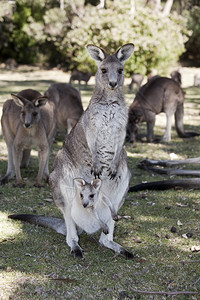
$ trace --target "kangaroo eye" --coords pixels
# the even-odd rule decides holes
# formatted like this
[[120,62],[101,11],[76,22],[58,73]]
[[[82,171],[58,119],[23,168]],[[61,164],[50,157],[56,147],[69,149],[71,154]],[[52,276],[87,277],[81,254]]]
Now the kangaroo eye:
[[25,116],[25,112],[23,111],[21,112],[22,116]]
[[33,112],[32,114],[33,116],[37,116],[38,113],[37,112]]
[[81,199],[83,199],[83,194],[81,192],[80,195]]
[[124,69],[118,69],[118,73],[121,74],[122,74],[123,70]]
[[101,70],[104,75],[107,71],[105,68],[102,68]]
[[90,198],[94,198],[94,194],[92,194],[91,193]]

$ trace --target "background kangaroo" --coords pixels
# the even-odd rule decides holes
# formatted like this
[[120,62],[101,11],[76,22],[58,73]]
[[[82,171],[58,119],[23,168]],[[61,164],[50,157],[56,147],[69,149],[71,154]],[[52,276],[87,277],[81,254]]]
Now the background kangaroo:
[[29,162],[31,149],[34,147],[38,147],[39,153],[39,169],[35,185],[36,186],[40,187],[41,185],[42,178],[48,179],[49,173],[48,164],[49,150],[56,132],[56,121],[54,104],[47,102],[47,97],[42,96],[38,91],[30,89],[22,91],[16,95],[11,94],[13,100],[7,100],[3,106],[3,112],[1,122],[3,134],[8,150],[8,163],[6,175],[1,180],[1,184],[4,184],[16,174],[17,185],[21,187],[24,185],[20,170],[20,163],[22,167],[27,167]]
[[88,82],[90,79],[92,75],[91,73],[85,73],[78,70],[73,70],[70,77],[69,83],[72,84],[73,81],[78,81],[79,85],[79,89],[80,91],[81,81],[84,81],[87,86]]
[[127,134],[131,142],[135,143],[140,123],[145,121],[147,124],[147,141],[150,142],[153,140],[153,130],[154,128],[156,115],[165,111],[167,120],[166,129],[164,135],[161,140],[163,142],[171,142],[171,123],[173,114],[175,114],[175,124],[176,130],[179,136],[183,138],[195,136],[200,134],[193,132],[184,132],[183,118],[184,112],[183,106],[184,100],[184,93],[177,82],[169,78],[156,76],[154,77],[148,82],[143,86],[140,89],[137,93],[135,98],[133,102],[129,108],[129,114],[127,130]]
[[131,75],[131,82],[129,86],[129,90],[132,91],[133,91],[133,87],[135,83],[137,87],[137,89],[138,91],[141,86],[142,82],[144,78],[145,77],[141,74],[139,73],[135,73]]
[[51,84],[51,85],[45,93],[49,100],[53,102],[55,105],[56,111],[57,129],[58,131],[62,131],[67,129],[69,133],[72,128],[77,122],[81,116],[83,112],[83,108],[81,98],[79,91],[70,85],[69,84],[61,83],[54,83],[56,84]]
[[[98,63],[98,69],[96,75],[96,86],[88,107],[76,125],[67,137],[62,148],[58,153],[54,165],[54,169],[50,176],[50,183],[54,201],[63,213],[66,227],[66,242],[71,249],[71,253],[76,257],[82,257],[82,250],[78,242],[79,239],[78,234],[83,230],[90,234],[95,232],[102,228],[98,218],[108,227],[108,233],[101,233],[99,242],[103,245],[128,258],[133,258],[133,255],[117,243],[113,241],[114,223],[112,216],[110,206],[116,214],[123,203],[129,184],[130,176],[130,172],[127,165],[127,160],[126,153],[123,147],[126,131],[128,112],[123,94],[124,68],[123,64],[131,55],[134,48],[133,44],[126,44],[120,48],[117,52],[112,55],[107,54],[104,50],[94,45],[88,45],[87,48],[91,56]],[[95,178],[101,177],[101,185],[98,200],[95,206],[95,213],[99,216],[96,218],[90,208],[84,207],[80,200],[80,192],[75,186],[74,179],[79,177],[90,184]],[[104,199],[108,199],[106,204]]]

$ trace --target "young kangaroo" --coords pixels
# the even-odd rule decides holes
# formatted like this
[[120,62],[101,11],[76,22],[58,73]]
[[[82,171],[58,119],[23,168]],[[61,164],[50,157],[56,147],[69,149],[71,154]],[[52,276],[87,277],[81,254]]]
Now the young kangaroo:
[[[98,201],[99,197],[99,190],[101,186],[101,180],[99,179],[95,179],[90,183],[84,182],[86,181],[80,178],[76,178],[75,177],[74,182],[79,192],[80,198],[79,200],[79,197],[75,198],[75,201],[73,201],[72,206],[77,205],[75,206],[80,205],[80,201],[84,208],[88,208],[91,209],[91,214],[93,214],[96,220],[95,219],[95,223],[97,219],[100,225],[100,226],[105,234],[109,234],[109,229],[107,225],[102,221],[100,215],[99,217],[97,208],[99,203]],[[109,207],[113,220],[117,221],[118,219],[117,215],[112,204],[108,199],[104,198],[103,200],[105,204]],[[90,226],[92,225],[91,222],[91,215],[90,218]],[[73,210],[73,209],[77,210],[77,207],[76,207],[71,209]]]
[[[128,258],[133,258],[133,255],[117,243],[113,241],[114,223],[112,216],[112,211],[114,216],[123,204],[128,189],[130,177],[130,172],[127,165],[127,157],[123,146],[126,133],[128,114],[123,92],[124,72],[124,63],[131,55],[134,48],[133,44],[126,44],[119,49],[112,55],[110,55],[100,48],[94,45],[87,45],[88,51],[92,58],[97,62],[98,68],[96,75],[96,84],[93,95],[88,107],[76,125],[67,137],[62,148],[57,155],[54,164],[54,169],[50,176],[50,183],[54,201],[63,213],[66,227],[66,242],[71,249],[71,253],[76,257],[82,257],[82,250],[78,242],[79,239],[78,234],[83,230],[89,234],[92,234],[102,228],[102,224],[106,224],[108,230],[101,233],[99,243]],[[95,178],[101,178],[101,185],[98,192],[98,201],[95,202],[93,213],[89,212],[87,207],[80,204],[80,191],[75,187],[74,178],[83,178],[85,182],[91,183]],[[54,229],[61,232],[64,228],[59,223],[57,228],[54,222]],[[31,218],[37,219],[37,217],[33,216]]]
[[49,101],[52,101],[55,105],[56,111],[57,129],[60,131],[68,129],[68,133],[69,133],[81,116],[83,112],[83,108],[79,91],[73,87],[69,84],[61,83],[53,83],[44,94],[48,97]]
[[[96,207],[98,207],[99,192],[101,185],[101,179],[95,179],[90,183],[85,182],[85,180],[81,178],[75,178],[74,180],[75,188],[77,192],[77,196],[72,203],[72,210],[80,210],[76,208],[82,206],[87,209],[88,213],[88,218],[90,223],[89,226],[92,227],[92,219],[95,223],[97,220],[102,230],[105,234],[109,234],[109,229],[107,225],[101,220],[99,215],[98,215]],[[61,234],[66,235],[66,228],[64,220],[57,218],[46,217],[42,216],[38,216],[27,214],[22,214],[18,215],[9,215],[9,218],[28,222],[33,224],[51,228],[55,230]],[[116,221],[118,220],[118,216],[114,210],[112,203],[105,199],[104,200],[105,204],[109,207],[111,214],[112,218]]]
[[38,91],[30,89],[20,91],[17,95],[11,94],[13,100],[7,100],[4,104],[1,122],[3,134],[8,150],[8,163],[6,175],[0,180],[1,184],[5,184],[10,179],[16,175],[17,186],[23,187],[25,185],[21,176],[20,163],[22,167],[27,167],[29,163],[31,149],[36,146],[39,150],[39,169],[36,181],[35,186],[40,187],[42,184],[42,178],[48,179],[49,173],[48,164],[49,150],[56,132],[56,121],[54,104],[47,102],[47,97],[42,96]]

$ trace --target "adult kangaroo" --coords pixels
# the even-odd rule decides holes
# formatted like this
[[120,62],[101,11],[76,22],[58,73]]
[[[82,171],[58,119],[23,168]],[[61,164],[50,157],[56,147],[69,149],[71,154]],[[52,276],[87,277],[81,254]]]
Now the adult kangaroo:
[[67,129],[68,133],[70,132],[72,128],[73,128],[80,118],[83,112],[83,108],[80,94],[78,90],[69,84],[63,83],[53,83],[44,94],[48,97],[49,101],[51,101],[55,104],[56,112],[57,129],[58,131],[62,131]]
[[12,98],[6,101],[3,106],[3,112],[1,120],[2,130],[5,141],[7,145],[8,153],[8,163],[6,175],[1,179],[0,183],[4,184],[16,175],[16,185],[21,187],[25,185],[20,173],[20,163],[22,167],[27,167],[29,163],[31,149],[36,146],[39,151],[39,169],[35,184],[38,187],[42,186],[42,178],[48,179],[49,173],[48,162],[50,147],[53,141],[56,131],[56,127],[55,108],[53,103],[47,102],[47,97],[42,96],[38,91],[30,89],[26,89],[17,94],[11,94]]
[[87,73],[77,70],[73,70],[70,77],[69,84],[72,84],[73,81],[78,81],[79,85],[79,89],[80,91],[81,81],[84,81],[87,86],[88,82],[90,79],[92,75],[91,73]]
[[180,87],[178,83],[171,79],[166,77],[155,76],[148,82],[143,86],[140,89],[137,93],[135,98],[133,102],[129,108],[129,113],[127,130],[127,134],[129,138],[130,142],[135,143],[137,134],[139,129],[139,125],[143,122],[147,122],[147,141],[152,143],[153,139],[153,130],[154,128],[156,115],[165,111],[167,120],[166,129],[164,135],[161,140],[163,142],[171,142],[171,126],[172,116],[175,115],[175,124],[176,130],[179,136],[183,138],[192,137],[200,134],[193,132],[185,132],[183,122],[184,110],[183,106],[184,102],[184,93]]
[[[126,193],[128,189],[130,177],[130,172],[127,165],[127,157],[123,146],[126,133],[128,114],[123,92],[124,72],[124,63],[131,55],[134,49],[133,44],[126,44],[120,48],[112,55],[110,55],[100,48],[94,45],[88,45],[87,49],[92,58],[97,62],[98,68],[96,75],[96,85],[88,107],[76,125],[67,137],[62,148],[58,153],[54,165],[54,169],[50,176],[50,183],[53,196],[55,203],[61,210],[64,216],[66,231],[66,242],[71,249],[71,253],[76,257],[82,257],[82,250],[78,242],[79,239],[78,234],[83,230],[90,234],[95,232],[102,228],[101,224],[107,225],[107,232],[101,232],[99,243],[128,258],[133,258],[133,255],[117,243],[113,241],[114,223],[112,212],[116,213],[124,202]],[[100,177],[101,181],[101,186],[98,192],[98,200],[95,206],[95,216],[90,207],[84,206],[80,200],[83,196],[74,184],[74,180],[78,178],[91,185]],[[57,231],[63,232],[63,225],[62,221],[55,220],[56,224],[51,226]],[[25,219],[31,222],[30,218],[37,218],[39,224],[39,217],[32,216]],[[17,219],[24,219],[21,216]],[[45,224],[48,226],[48,219]]]

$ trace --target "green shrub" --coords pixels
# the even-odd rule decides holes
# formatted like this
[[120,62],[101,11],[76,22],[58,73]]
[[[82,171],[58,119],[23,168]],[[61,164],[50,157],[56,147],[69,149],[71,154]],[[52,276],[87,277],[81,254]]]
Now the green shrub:
[[185,29],[185,20],[178,15],[174,15],[170,18],[164,18],[158,14],[153,14],[151,10],[147,8],[138,9],[135,17],[131,16],[128,11],[122,13],[119,7],[113,6],[105,10],[100,10],[90,7],[86,9],[84,19],[77,17],[73,19],[72,30],[68,31],[66,36],[61,43],[61,48],[66,49],[65,58],[66,62],[71,60],[70,68],[76,67],[80,70],[94,72],[96,67],[94,63],[87,54],[85,46],[89,43],[93,43],[112,52],[125,43],[133,42],[135,46],[134,56],[126,64],[126,73],[129,75],[134,72],[139,72],[143,74],[150,72],[152,68],[156,68],[160,74],[165,74],[168,67],[175,63],[184,51],[184,43],[186,40],[186,36],[182,34],[182,29]]
[[200,62],[200,16],[200,8],[199,6],[195,6],[188,12],[186,13],[190,16],[188,16],[188,29],[192,31],[192,33],[187,43],[186,44],[186,49],[188,50],[188,54],[193,56],[194,57]]
[[176,14],[163,18],[161,14],[155,14],[150,8],[138,6],[135,16],[131,15],[130,10],[130,1],[107,1],[107,9],[97,9],[97,7],[89,5],[84,6],[83,1],[81,7],[79,1],[75,1],[72,6],[71,1],[65,1],[65,10],[59,9],[59,0],[34,0],[16,0],[14,14],[8,18],[0,18],[0,43],[5,46],[0,47],[0,58],[14,57],[20,63],[33,63],[45,61],[54,65],[60,64],[70,69],[76,68],[83,71],[95,73],[96,69],[96,65],[90,58],[86,50],[86,45],[92,43],[101,47],[112,53],[123,44],[133,42],[135,45],[135,51],[133,57],[126,63],[126,75],[129,76],[134,72],[139,72],[145,75],[150,72],[154,68],[158,70],[159,74],[166,74],[168,67],[178,61],[179,57],[185,50],[184,45],[186,41],[186,19],[183,18]]

